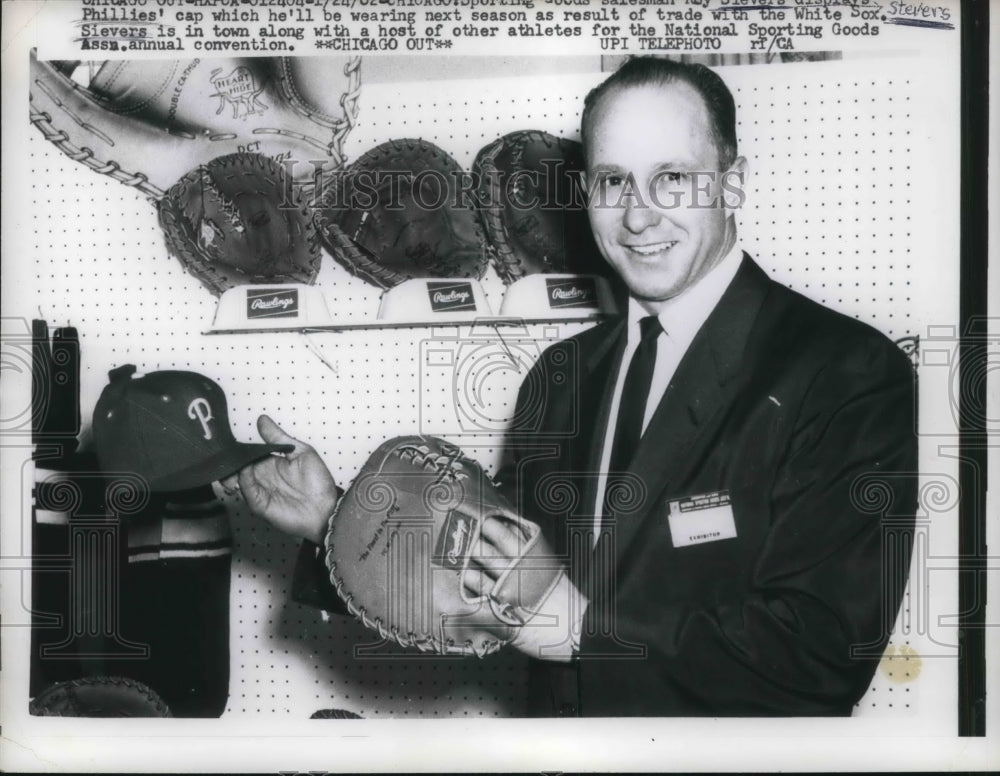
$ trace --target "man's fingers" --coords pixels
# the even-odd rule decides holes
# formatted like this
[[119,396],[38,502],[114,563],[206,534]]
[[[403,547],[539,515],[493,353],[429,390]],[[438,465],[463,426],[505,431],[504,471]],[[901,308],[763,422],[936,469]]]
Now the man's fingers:
[[238,474],[238,483],[245,500],[253,510],[262,510],[270,499],[270,488],[265,480],[260,479],[261,462],[242,468]]
[[[480,536],[480,540],[477,544],[476,549],[470,556],[472,567],[484,572],[486,576],[495,580],[511,565],[512,559],[518,557],[518,553],[500,547],[486,536],[484,531]],[[512,543],[508,540],[508,546]]]
[[477,597],[486,595],[493,587],[494,581],[477,569],[468,568],[463,575],[463,584],[469,594]]
[[494,580],[510,567],[512,561],[523,555],[527,538],[519,527],[511,521],[494,516],[490,516],[484,519],[480,527],[480,539],[477,550],[470,559],[477,568]]
[[493,516],[488,516],[481,524],[481,537],[496,549],[496,554],[509,558],[519,557],[523,554],[526,541],[528,537],[511,521]]
[[219,481],[222,488],[226,495],[231,495],[240,489],[238,472],[234,474],[224,478]]
[[312,449],[309,445],[296,439],[287,433],[282,429],[266,414],[262,414],[258,419],[257,426],[259,432],[264,441],[270,444],[281,444],[292,445],[296,448],[290,455],[295,455]]

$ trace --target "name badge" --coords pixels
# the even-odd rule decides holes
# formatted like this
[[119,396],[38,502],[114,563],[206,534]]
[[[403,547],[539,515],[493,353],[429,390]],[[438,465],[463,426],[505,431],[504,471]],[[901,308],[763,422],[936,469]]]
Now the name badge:
[[734,517],[728,491],[719,491],[668,502],[668,521],[671,534],[672,544],[676,548],[733,538],[737,536]]

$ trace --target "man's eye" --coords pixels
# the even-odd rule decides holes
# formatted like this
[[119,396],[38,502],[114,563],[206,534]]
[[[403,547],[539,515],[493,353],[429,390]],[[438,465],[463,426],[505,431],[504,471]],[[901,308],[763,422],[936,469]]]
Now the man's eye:
[[623,176],[615,174],[610,174],[603,177],[602,181],[604,188],[616,188],[620,187],[624,184],[625,180]]
[[679,183],[686,177],[685,173],[673,171],[662,172],[660,176],[663,183]]

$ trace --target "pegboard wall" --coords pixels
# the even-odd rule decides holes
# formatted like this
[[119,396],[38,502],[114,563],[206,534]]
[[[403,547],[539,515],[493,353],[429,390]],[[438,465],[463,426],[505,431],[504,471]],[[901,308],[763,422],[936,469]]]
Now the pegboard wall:
[[[50,324],[78,326],[83,357],[82,407],[88,417],[112,367],[132,362],[143,372],[169,368],[198,370],[220,382],[228,397],[234,434],[243,441],[256,440],[255,418],[266,412],[293,435],[315,446],[341,484],[347,484],[375,446],[390,436],[420,431],[454,439],[494,471],[505,421],[519,382],[545,345],[580,330],[581,325],[532,326],[506,333],[501,343],[493,329],[408,329],[206,336],[217,301],[167,253],[152,204],[130,189],[84,169],[32,132],[27,151],[32,160],[30,227],[33,233],[34,307]],[[875,69],[843,62],[762,65],[718,68],[737,95],[740,151],[751,162],[747,198],[739,218],[742,244],[773,277],[802,293],[877,327],[894,339],[921,332],[941,311],[934,280],[950,236],[938,228],[927,192],[936,186],[928,160],[940,139],[931,128],[936,105],[910,62],[888,61]],[[235,536],[231,608],[231,681],[227,715],[278,715],[301,720],[320,708],[344,708],[369,717],[518,716],[525,682],[524,661],[511,650],[480,662],[385,652],[360,661],[352,656],[357,645],[375,643],[375,636],[347,618],[324,618],[288,599],[296,544],[249,515],[239,500],[220,494],[230,511]],[[583,95],[602,78],[596,59],[593,73],[504,78],[500,59],[492,79],[365,83],[363,69],[359,122],[344,145],[349,160],[391,138],[420,137],[440,145],[468,169],[479,148],[506,132],[529,127],[576,138]],[[891,719],[929,715],[950,721],[953,707],[928,676],[952,664],[909,670],[917,661],[881,670],[857,713]],[[326,257],[317,280],[338,323],[373,320],[380,293]],[[907,610],[892,647],[902,655],[929,653]],[[490,304],[498,310],[504,286],[491,268],[483,282]]]

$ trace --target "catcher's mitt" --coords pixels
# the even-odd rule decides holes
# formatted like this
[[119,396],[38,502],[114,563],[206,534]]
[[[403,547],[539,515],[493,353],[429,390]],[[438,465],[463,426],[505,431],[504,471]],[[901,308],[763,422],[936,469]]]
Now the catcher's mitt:
[[270,158],[257,154],[238,153],[217,158],[183,176],[159,203],[159,216],[168,248],[190,272],[216,295],[236,285],[252,283],[313,282],[320,267],[320,252],[315,230],[300,191],[287,186],[283,167]]
[[172,717],[171,711],[156,692],[143,683],[128,678],[113,676],[103,676],[78,679],[54,684],[37,695],[29,704],[29,714],[36,716],[84,717]]
[[219,156],[246,151],[287,160],[295,181],[311,185],[318,162],[333,170],[343,165],[342,143],[355,122],[360,84],[360,58],[336,57],[283,58],[276,57],[170,60],[121,60],[97,62],[39,61],[33,50],[30,63],[30,120],[45,136],[72,159],[158,199],[186,172]]
[[580,175],[584,169],[583,147],[577,142],[553,136],[545,132],[529,130],[505,135],[480,150],[474,163],[473,174],[478,182],[478,195],[496,270],[505,283],[511,283],[529,274],[540,273],[567,273],[606,274],[608,269],[595,244],[587,215],[585,196]]
[[463,185],[464,171],[448,153],[428,142],[415,139],[391,140],[365,153],[326,188],[319,198],[315,221],[325,248],[351,272],[380,287],[388,288],[414,277],[481,278],[488,260],[486,244],[475,203]]
[[[330,518],[326,560],[332,584],[353,614],[385,639],[426,652],[484,656],[497,651],[514,637],[556,585],[563,567],[548,551],[536,525],[519,517],[477,463],[463,456],[460,449],[433,437],[409,436],[385,441],[370,457]],[[485,519],[509,520],[523,535],[523,551],[506,566],[486,595],[472,595],[463,582],[473,556],[480,555],[480,527]]]

